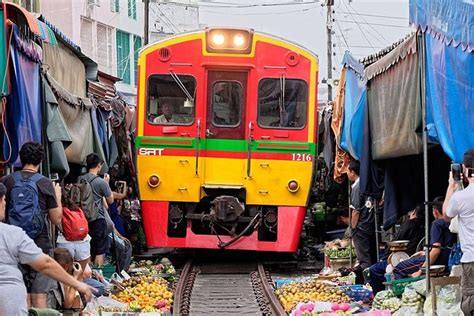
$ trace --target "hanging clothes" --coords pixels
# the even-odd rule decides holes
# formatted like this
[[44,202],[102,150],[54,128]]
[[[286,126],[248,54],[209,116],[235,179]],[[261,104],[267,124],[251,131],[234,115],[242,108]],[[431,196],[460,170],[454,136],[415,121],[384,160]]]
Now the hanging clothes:
[[6,110],[6,126],[8,134],[3,137],[10,137],[11,145],[10,149],[8,145],[8,141],[4,138],[4,158],[7,160],[11,153],[10,162],[17,166],[21,165],[18,154],[21,147],[24,143],[31,141],[41,143],[42,141],[42,121],[40,81],[40,71],[39,64],[42,58],[42,52],[40,47],[35,43],[28,39],[24,39],[20,33],[17,26],[13,24],[12,28],[13,34],[13,40],[10,48],[12,61],[11,76],[11,92]]
[[331,124],[332,118],[331,110],[327,108],[323,112],[323,116],[321,121],[322,129],[323,127],[322,141],[324,145],[322,153],[323,153],[324,160],[326,164],[327,168],[331,168],[334,161],[335,139],[334,134],[331,128]]
[[344,181],[344,175],[347,171],[350,159],[350,155],[344,151],[340,147],[340,137],[343,119],[344,119],[344,105],[345,89],[346,75],[347,69],[343,68],[337,90],[336,98],[334,103],[333,110],[332,121],[331,126],[334,133],[336,142],[335,153],[334,178],[336,182],[341,183]]

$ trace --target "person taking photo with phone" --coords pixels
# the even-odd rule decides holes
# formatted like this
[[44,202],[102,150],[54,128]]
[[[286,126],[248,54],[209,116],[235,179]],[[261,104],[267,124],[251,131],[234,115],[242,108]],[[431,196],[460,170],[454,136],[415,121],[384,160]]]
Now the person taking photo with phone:
[[[462,295],[461,308],[465,315],[471,315],[474,310],[474,213],[474,148],[468,150],[464,153],[462,169],[462,174],[458,182],[454,177],[453,170],[450,174],[449,179],[449,183],[443,207],[443,215],[449,219],[458,216],[458,221],[459,236],[462,252],[462,256],[461,260],[462,266],[462,277],[461,281],[462,291]],[[466,178],[469,184],[464,190],[458,190],[464,177]]]

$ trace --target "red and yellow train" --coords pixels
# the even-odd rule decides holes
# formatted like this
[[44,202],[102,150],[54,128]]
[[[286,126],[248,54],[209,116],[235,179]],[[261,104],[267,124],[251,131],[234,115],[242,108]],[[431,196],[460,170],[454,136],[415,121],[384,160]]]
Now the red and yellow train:
[[139,57],[139,68],[137,132],[138,177],[145,235],[149,247],[204,248],[288,252],[297,251],[311,185],[317,142],[317,86],[318,58],[309,51],[293,43],[248,29],[210,29],[174,36],[143,48]]

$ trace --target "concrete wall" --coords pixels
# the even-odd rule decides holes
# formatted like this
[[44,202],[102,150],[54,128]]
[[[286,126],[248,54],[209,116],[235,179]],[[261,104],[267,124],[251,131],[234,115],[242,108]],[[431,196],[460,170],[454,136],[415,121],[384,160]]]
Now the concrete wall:
[[[98,40],[98,30],[97,25],[100,24],[112,28],[111,37],[112,67],[108,69],[104,64],[99,63],[99,69],[112,75],[117,76],[117,61],[116,38],[116,31],[120,30],[131,34],[130,47],[130,53],[133,52],[133,35],[139,36],[143,38],[144,31],[143,12],[143,4],[141,0],[136,0],[136,5],[137,19],[128,16],[128,0],[119,0],[120,5],[120,9],[118,13],[112,10],[113,0],[99,0],[100,5],[88,5],[88,0],[41,0],[41,12],[47,19],[61,30],[67,36],[82,48],[83,52],[96,62],[99,62],[99,51],[103,50],[107,44]],[[81,19],[88,19],[92,24],[92,28],[90,40],[92,44],[91,50],[81,40]],[[132,53],[130,59],[132,81],[131,85],[123,84],[118,84],[118,89],[130,93],[134,93],[135,89],[133,70],[134,61]]]

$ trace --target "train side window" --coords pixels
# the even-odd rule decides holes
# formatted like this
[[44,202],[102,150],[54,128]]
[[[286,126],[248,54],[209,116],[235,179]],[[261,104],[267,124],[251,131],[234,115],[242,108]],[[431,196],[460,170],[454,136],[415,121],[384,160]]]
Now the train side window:
[[[266,128],[301,129],[305,127],[307,120],[307,110],[308,104],[307,100],[308,90],[306,82],[298,79],[288,79],[284,78],[267,78],[263,79],[259,82],[258,93],[258,117],[257,119],[259,126]],[[284,91],[283,95],[280,91]]]
[[240,122],[242,103],[242,87],[239,82],[231,81],[218,81],[213,84],[212,97],[212,108],[213,114],[212,119],[213,125],[227,127],[238,126]]
[[149,77],[148,86],[147,119],[149,123],[159,125],[192,125],[195,119],[195,104],[191,101],[195,98],[196,86],[196,81],[194,77],[189,75],[162,74],[164,75],[153,75]]

